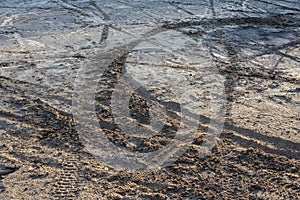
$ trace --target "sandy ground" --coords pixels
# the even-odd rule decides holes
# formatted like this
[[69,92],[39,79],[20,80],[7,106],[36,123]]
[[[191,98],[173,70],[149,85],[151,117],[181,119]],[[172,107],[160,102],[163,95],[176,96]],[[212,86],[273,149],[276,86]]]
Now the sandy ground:
[[[1,0],[0,6],[0,199],[179,199],[300,199],[300,93],[300,52],[299,35],[300,3],[296,0],[269,0],[143,1],[92,1],[46,0],[36,1],[14,0]],[[182,105],[188,105],[186,113],[191,121],[197,116],[197,125],[194,137],[186,151],[172,162],[158,169],[139,171],[117,170],[103,160],[101,154],[92,153],[88,147],[101,128],[108,142],[119,148],[136,154],[154,152],[173,142],[176,134],[187,125],[181,121]],[[123,101],[115,91],[131,91],[128,106],[130,115],[118,118],[114,114]],[[157,126],[151,126],[151,108],[156,104],[168,110],[162,113],[158,106],[152,114],[163,117],[162,132],[145,138],[143,134],[155,132]],[[214,76],[205,83],[222,81],[223,85],[216,95],[206,96],[212,85],[204,84],[201,78],[207,75]],[[211,129],[221,131],[207,153],[203,154],[203,146]],[[126,86],[124,78],[127,74],[144,86],[140,92],[131,86]],[[142,124],[149,128],[141,129],[133,128],[126,131],[120,127],[128,122]],[[223,98],[227,101],[220,107],[222,114],[214,118],[214,110]],[[222,129],[211,122],[215,120],[224,120]],[[185,92],[181,97],[175,96],[176,91]],[[108,154],[115,161],[119,155]],[[89,105],[96,105],[90,111]],[[99,125],[93,128],[94,121]]]

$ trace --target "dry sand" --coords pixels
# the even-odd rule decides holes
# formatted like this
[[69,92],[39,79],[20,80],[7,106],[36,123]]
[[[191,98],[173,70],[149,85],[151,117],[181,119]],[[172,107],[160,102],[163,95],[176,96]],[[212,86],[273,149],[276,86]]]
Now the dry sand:
[[[0,6],[0,199],[172,199],[300,199],[300,93],[300,54],[299,33],[300,3],[295,0],[275,0],[177,1],[91,1],[43,0],[38,2],[21,0],[2,0]],[[175,98],[167,99],[159,98],[171,94],[166,87],[159,88],[177,78],[171,73],[179,73],[199,91],[204,88],[197,84],[197,75],[203,65],[214,66],[225,81],[226,105],[223,110],[226,114],[223,130],[208,155],[201,157],[201,147],[210,124],[211,113],[207,111],[208,99],[200,94],[195,95],[203,109],[196,109],[200,118],[196,136],[186,152],[171,164],[160,169],[139,172],[117,171],[105,163],[100,161],[87,149],[78,125],[78,120],[74,115],[74,98],[78,101],[86,98],[81,91],[89,91],[89,84],[78,91],[80,82],[83,78],[94,80],[96,71],[90,74],[83,70],[88,70],[87,62],[103,68],[95,87],[96,118],[108,139],[116,146],[138,153],[156,151],[172,140],[180,127],[179,104]],[[145,89],[156,97],[157,102],[169,110],[163,117],[167,120],[163,135],[139,139],[119,130],[114,123],[111,107],[112,92],[124,74],[124,68],[142,82],[146,71],[157,82]],[[143,124],[149,124],[149,108],[153,104],[137,93],[131,96],[129,104],[131,117]],[[192,59],[193,50],[189,42],[202,43],[198,64],[182,66],[176,57],[181,44],[188,49],[183,52],[187,59]],[[171,50],[163,55],[150,44],[165,44],[166,40]],[[132,57],[139,58],[137,63]],[[174,31],[180,35],[172,35]]]

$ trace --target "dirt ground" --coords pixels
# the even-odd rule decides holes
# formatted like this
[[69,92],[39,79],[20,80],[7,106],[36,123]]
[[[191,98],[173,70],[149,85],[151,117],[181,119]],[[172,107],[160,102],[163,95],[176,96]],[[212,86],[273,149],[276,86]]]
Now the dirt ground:
[[[288,199],[295,200],[300,199],[300,126],[300,3],[296,0],[239,0],[137,1],[121,0],[116,1],[26,0],[1,0],[0,8],[0,199],[8,200],[29,199],[232,199]],[[157,169],[136,171],[124,170],[119,171],[87,148],[99,131],[90,124],[96,123],[110,143],[119,148],[136,154],[154,152],[173,142],[179,130],[188,125],[181,123],[183,113],[187,113],[192,121],[197,116],[197,126],[193,140],[185,152],[172,162]],[[128,103],[129,115],[119,119],[125,123],[129,122],[141,124],[149,129],[133,128],[125,131],[117,124],[114,112],[118,112],[118,102],[123,100],[114,96],[120,86],[125,92],[133,89],[125,85],[124,78],[128,74],[143,84],[142,90],[134,90]],[[167,111],[154,110],[154,115],[161,116],[165,120],[159,133],[146,138],[142,134],[153,132],[151,125],[151,108],[157,103]],[[203,84],[201,80],[209,73],[214,76],[213,82],[221,81],[223,85],[217,95],[207,96],[211,85]],[[202,152],[209,131],[220,129],[220,133],[207,153]],[[215,118],[224,121],[221,128],[213,124],[214,109],[223,97],[226,103],[219,107],[224,116]],[[179,77],[185,77],[183,87],[186,93],[179,98],[171,90],[174,85],[181,90]],[[188,111],[182,110],[182,105],[187,105]],[[107,154],[114,160],[119,156]]]

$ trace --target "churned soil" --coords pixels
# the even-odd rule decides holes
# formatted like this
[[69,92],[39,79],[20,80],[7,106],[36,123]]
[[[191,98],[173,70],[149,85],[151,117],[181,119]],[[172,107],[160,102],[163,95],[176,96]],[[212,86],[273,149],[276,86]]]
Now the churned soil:
[[[89,1],[45,0],[39,1],[5,0],[0,3],[0,199],[137,199],[300,199],[300,49],[299,32],[300,4],[295,0],[254,0],[250,2],[241,0],[211,1],[106,1]],[[88,91],[89,87],[80,82],[84,79],[91,80],[96,77],[94,104],[96,120],[110,142],[119,148],[139,154],[156,151],[171,142],[177,132],[184,124],[180,123],[181,104],[177,98],[163,98],[171,94],[168,87],[159,87],[164,83],[171,83],[178,72],[197,92],[206,87],[198,84],[197,73],[204,69],[196,67],[208,64],[205,69],[215,68],[224,81],[224,125],[211,151],[202,157],[202,147],[211,124],[211,114],[206,107],[211,99],[201,93],[186,98],[199,100],[200,113],[189,113],[199,117],[199,125],[193,141],[183,155],[169,165],[159,169],[133,172],[129,170],[118,171],[95,157],[86,147],[77,119],[74,115],[74,99],[85,102],[85,96],[79,96],[78,85],[83,84],[82,91]],[[151,108],[155,102],[167,110],[163,115],[165,124],[160,132],[149,137],[141,137],[121,130],[114,121],[114,115],[111,105],[117,83],[122,82],[127,71],[142,81],[145,73],[152,74],[153,85],[133,92],[128,103],[128,120],[148,127],[151,122]],[[193,61],[192,42],[201,43],[201,49],[195,49],[204,53],[199,56],[200,61]],[[91,64],[96,63],[104,69],[100,75],[87,74]],[[158,45],[170,44],[164,53],[154,48]],[[192,60],[189,65],[182,64],[183,57]],[[181,52],[181,44],[188,50]],[[179,57],[178,52],[186,55]]]

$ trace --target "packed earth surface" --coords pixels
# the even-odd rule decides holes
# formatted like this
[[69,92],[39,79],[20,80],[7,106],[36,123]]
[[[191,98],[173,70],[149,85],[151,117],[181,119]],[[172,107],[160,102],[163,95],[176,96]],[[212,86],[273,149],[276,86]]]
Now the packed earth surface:
[[73,199],[196,199],[249,199],[300,200],[300,2],[296,0],[149,0],[0,0],[0,199],[6,200]]

